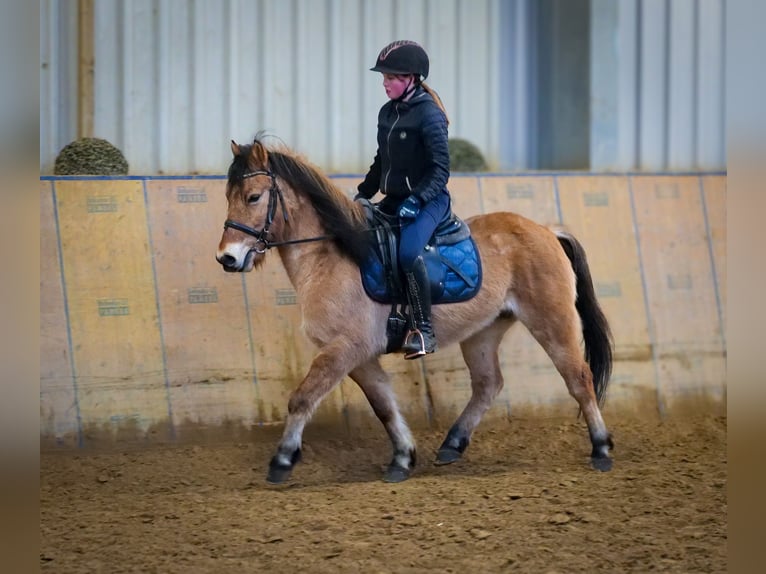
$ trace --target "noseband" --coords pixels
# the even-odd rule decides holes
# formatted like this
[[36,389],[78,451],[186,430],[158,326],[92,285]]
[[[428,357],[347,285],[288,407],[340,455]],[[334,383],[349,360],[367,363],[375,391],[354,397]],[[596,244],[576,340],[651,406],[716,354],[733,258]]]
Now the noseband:
[[285,205],[283,194],[277,183],[275,174],[270,170],[258,170],[245,173],[242,177],[245,179],[261,175],[265,175],[271,177],[271,186],[269,189],[269,200],[266,221],[262,229],[258,230],[228,218],[224,223],[224,229],[231,228],[255,237],[263,247],[262,249],[254,248],[255,252],[260,254],[264,253],[269,249],[276,246],[290,244],[324,240],[333,236],[322,236],[311,238],[274,242],[269,241],[267,237],[275,217],[278,203],[281,205],[285,223],[288,223],[288,215]]

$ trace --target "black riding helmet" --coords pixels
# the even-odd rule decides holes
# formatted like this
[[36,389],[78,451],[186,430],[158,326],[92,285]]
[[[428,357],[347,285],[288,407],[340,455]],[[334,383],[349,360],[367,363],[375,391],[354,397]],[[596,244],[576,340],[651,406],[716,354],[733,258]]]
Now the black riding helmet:
[[429,59],[427,54],[423,48],[414,41],[404,40],[399,40],[391,43],[382,49],[377,58],[375,66],[369,70],[384,73],[402,75],[413,74],[420,77],[422,81],[428,76],[429,70]]

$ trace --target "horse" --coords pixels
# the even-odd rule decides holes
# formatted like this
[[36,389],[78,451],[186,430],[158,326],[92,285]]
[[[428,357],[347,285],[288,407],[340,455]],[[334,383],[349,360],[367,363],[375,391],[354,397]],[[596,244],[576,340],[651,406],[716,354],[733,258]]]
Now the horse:
[[[270,249],[276,248],[301,307],[303,331],[318,349],[304,378],[290,396],[283,434],[270,461],[266,479],[271,485],[286,482],[300,458],[304,428],[322,399],[348,375],[360,387],[391,440],[393,456],[383,473],[383,481],[398,482],[410,478],[416,463],[416,445],[411,431],[401,414],[387,374],[379,362],[387,347],[386,326],[389,307],[366,296],[359,271],[369,252],[369,227],[363,207],[343,193],[314,165],[284,145],[268,147],[258,135],[251,145],[230,144],[233,156],[226,185],[227,217],[215,257],[226,272],[249,272],[259,267]],[[458,342],[470,375],[472,396],[437,450],[435,464],[450,464],[460,459],[471,441],[472,434],[504,384],[497,350],[505,333],[517,322],[521,322],[548,354],[587,423],[591,444],[590,466],[599,471],[611,470],[613,442],[601,413],[612,367],[613,342],[609,324],[596,298],[584,248],[575,237],[561,229],[548,228],[513,212],[494,212],[465,219],[480,254],[483,276],[481,287],[473,298],[446,306],[433,305],[433,323],[439,348]]]

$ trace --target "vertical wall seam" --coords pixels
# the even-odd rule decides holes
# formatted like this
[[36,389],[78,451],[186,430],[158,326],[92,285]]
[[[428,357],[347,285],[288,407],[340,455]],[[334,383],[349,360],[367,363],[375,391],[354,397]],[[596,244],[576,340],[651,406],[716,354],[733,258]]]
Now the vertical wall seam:
[[631,208],[632,222],[634,231],[643,295],[645,313],[654,369],[657,406],[660,416],[664,418],[666,409],[662,398],[660,381],[659,364],[659,352],[657,346],[655,328],[649,303],[649,297],[641,246],[640,233],[634,197],[633,180],[633,176],[628,176],[628,186]]
[[554,175],[553,179],[554,195],[557,217],[559,225],[563,225],[563,219],[558,182],[559,175]]
[[[250,308],[246,282],[244,274],[241,274],[241,281],[243,293],[245,317],[246,317],[251,358],[252,378],[255,391],[256,402],[260,405],[260,388],[258,382],[256,355],[251,318],[250,313]],[[257,423],[261,425],[266,421],[258,420]],[[255,416],[252,418],[255,420],[259,413],[256,411]]]
[[142,179],[142,188],[147,229],[147,238],[150,254],[155,301],[155,306],[160,340],[160,344],[162,359],[164,384],[166,393],[169,432],[172,439],[176,439],[176,432],[174,420],[171,396],[169,377],[167,365],[167,356],[164,336],[158,280],[156,268],[155,253],[152,238],[152,234],[151,219],[149,213],[149,202],[147,190],[147,179]]
[[703,213],[706,235],[709,256],[711,264],[711,270],[719,324],[723,349],[726,349],[726,344],[725,327],[723,317],[722,302],[720,294],[716,261],[714,252],[712,231],[710,226],[707,205],[704,190],[704,181],[702,176],[698,176],[698,186]]
[[483,191],[482,181],[483,177],[477,176],[476,178],[479,197],[480,213],[485,214],[486,212],[484,204]]
[[56,233],[58,252],[64,307],[64,312],[66,323],[67,343],[68,347],[70,367],[72,374],[72,380],[77,428],[77,441],[78,447],[84,447],[84,441],[79,397],[79,384],[74,353],[67,286],[66,282],[63,252],[63,246],[61,238],[56,181],[51,182],[53,210]]

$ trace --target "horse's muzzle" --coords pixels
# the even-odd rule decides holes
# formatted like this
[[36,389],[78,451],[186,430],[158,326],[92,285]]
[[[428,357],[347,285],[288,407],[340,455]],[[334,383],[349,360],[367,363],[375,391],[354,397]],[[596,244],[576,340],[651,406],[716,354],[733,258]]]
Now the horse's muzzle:
[[221,265],[226,272],[248,272],[252,270],[254,266],[255,251],[249,251],[240,265],[235,257],[227,253],[216,257],[217,262]]

